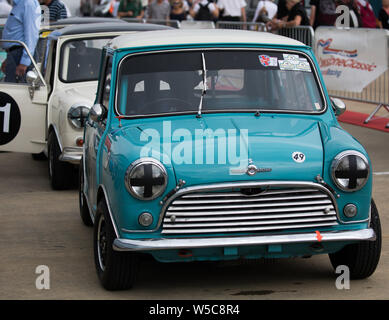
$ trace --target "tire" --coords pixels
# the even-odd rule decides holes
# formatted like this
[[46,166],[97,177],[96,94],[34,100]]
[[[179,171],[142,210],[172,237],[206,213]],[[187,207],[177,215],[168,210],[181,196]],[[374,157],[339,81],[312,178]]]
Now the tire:
[[120,252],[114,251],[112,246],[113,242],[116,237],[108,212],[108,209],[104,200],[99,202],[96,215],[94,227],[94,257],[97,274],[102,286],[107,290],[113,291],[116,290],[125,290],[131,288],[135,281],[138,269],[138,256],[133,253],[127,252]]
[[43,153],[45,152],[40,152],[42,153],[31,154],[33,159],[33,160],[38,161],[40,161],[47,160],[47,158],[45,154]]
[[54,132],[50,132],[48,139],[48,165],[49,177],[52,189],[57,190],[62,190],[70,188],[75,178],[74,167],[69,163],[60,161],[59,158],[61,151],[56,137]]
[[342,265],[348,266],[350,270],[350,279],[365,279],[373,274],[378,264],[380,258],[382,238],[380,222],[378,211],[374,202],[372,199],[371,204],[371,221],[370,225],[376,235],[376,240],[372,241],[365,241],[345,246],[344,248],[337,252],[329,255],[332,266],[336,269],[337,266]]
[[79,196],[79,203],[80,215],[83,222],[85,226],[93,226],[93,222],[90,215],[89,209],[87,203],[86,198],[83,192],[84,186],[84,180],[83,163],[83,159],[81,159],[81,162],[79,168],[79,186],[78,190]]

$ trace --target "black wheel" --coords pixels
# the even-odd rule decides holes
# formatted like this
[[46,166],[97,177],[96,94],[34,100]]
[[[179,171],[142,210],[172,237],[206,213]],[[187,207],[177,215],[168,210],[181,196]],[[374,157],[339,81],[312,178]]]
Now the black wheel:
[[38,161],[47,160],[47,158],[45,154],[43,153],[45,152],[40,152],[42,153],[31,154],[33,159],[34,160]]
[[80,215],[84,225],[89,226],[93,226],[93,222],[91,218],[88,206],[86,200],[86,198],[83,192],[84,188],[84,179],[83,164],[83,160],[82,158],[80,163],[79,170],[79,199],[79,203]]
[[109,217],[108,210],[105,201],[100,201],[97,209],[94,228],[94,259],[98,277],[103,287],[108,290],[123,290],[131,288],[135,281],[137,272],[138,260],[138,256],[129,252],[120,252],[114,251],[112,246],[113,242],[116,237],[111,221]]
[[382,237],[379,214],[373,199],[371,205],[371,227],[374,231],[376,235],[376,241],[365,241],[345,246],[344,248],[337,252],[329,255],[333,267],[335,268],[340,265],[345,265],[349,267],[351,279],[363,279],[368,277],[373,274],[378,264],[380,258]]
[[69,163],[58,160],[61,152],[57,139],[54,132],[50,132],[48,139],[48,161],[49,177],[51,185],[54,190],[61,190],[69,188],[72,184],[74,180],[75,175],[73,166]]

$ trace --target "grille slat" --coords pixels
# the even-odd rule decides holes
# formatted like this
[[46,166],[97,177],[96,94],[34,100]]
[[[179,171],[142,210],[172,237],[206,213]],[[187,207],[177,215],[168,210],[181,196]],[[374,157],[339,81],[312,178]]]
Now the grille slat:
[[321,206],[297,207],[289,208],[271,209],[243,210],[239,210],[217,211],[197,211],[194,209],[192,209],[192,212],[186,211],[167,211],[166,216],[172,216],[170,215],[181,216],[191,216],[196,215],[194,216],[209,215],[221,215],[242,214],[265,213],[283,212],[287,213],[288,212],[311,211],[317,210],[323,212],[326,208],[333,209],[335,208],[331,205],[327,205],[325,206]]
[[[249,198],[245,197],[247,198],[231,199],[228,200],[229,203],[252,202],[260,202],[273,201],[290,200],[290,197],[276,197],[269,198],[265,197],[261,198]],[[226,199],[211,199],[199,200],[195,199],[193,200],[179,200],[175,201],[175,205],[200,204],[226,203]],[[316,194],[318,195],[313,195],[295,196],[294,199],[308,199],[327,198],[327,196],[323,194]]]
[[[215,191],[185,194],[175,199],[167,206],[162,227],[162,234],[193,234],[247,232],[254,232],[291,229],[318,228],[338,225],[336,207],[330,195],[318,188],[293,188],[289,186],[284,188],[270,189],[263,190],[259,189],[257,194],[247,194],[247,190],[232,190],[224,192]],[[257,190],[248,190],[253,193]]]
[[[274,219],[285,218],[285,214],[268,214],[264,215],[244,215],[224,216],[220,217],[216,216],[208,217],[210,216],[200,217],[195,217],[175,218],[175,223],[186,222],[198,222],[221,221],[228,221],[251,220],[259,220]],[[289,218],[299,218],[308,217],[323,216],[323,212],[309,212],[305,213],[289,214],[286,216]],[[325,216],[336,216],[336,211],[331,211]],[[169,217],[164,218],[164,222],[169,223],[172,221]]]
[[194,209],[198,210],[219,209],[228,209],[251,208],[255,208],[278,207],[299,206],[316,205],[331,204],[331,200],[322,200],[318,201],[284,202],[278,203],[256,204],[250,204],[228,205],[220,205],[214,206],[210,205],[206,206],[178,206],[172,205],[169,207],[169,211],[184,211],[188,210],[190,211]]
[[330,217],[321,217],[301,219],[288,219],[268,221],[259,221],[229,222],[207,223],[183,223],[165,224],[164,228],[189,228],[213,227],[236,226],[244,226],[255,225],[288,224],[293,223],[320,222],[324,222],[333,221],[337,218],[332,216]]
[[[239,192],[214,192],[210,193],[200,193],[183,195],[181,198],[185,199],[188,198],[199,198],[220,197],[252,197],[249,195],[245,195]],[[315,189],[296,189],[292,190],[267,190],[261,193],[261,196],[273,195],[278,194],[297,193],[310,192],[314,192],[319,193],[319,191]]]

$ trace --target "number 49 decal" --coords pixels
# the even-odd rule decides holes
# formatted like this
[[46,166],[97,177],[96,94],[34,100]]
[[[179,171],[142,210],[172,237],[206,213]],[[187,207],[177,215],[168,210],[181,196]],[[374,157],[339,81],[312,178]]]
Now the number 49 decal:
[[294,152],[292,155],[293,160],[298,163],[302,163],[305,161],[305,157],[306,158],[304,153],[300,152]]

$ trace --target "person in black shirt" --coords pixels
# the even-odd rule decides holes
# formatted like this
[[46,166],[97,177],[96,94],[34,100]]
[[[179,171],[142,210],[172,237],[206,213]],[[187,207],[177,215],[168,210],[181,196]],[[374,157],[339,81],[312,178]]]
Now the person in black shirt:
[[379,24],[380,28],[388,29],[389,31],[389,0],[383,0],[382,3],[383,6],[379,12],[378,16]]
[[306,12],[304,6],[299,2],[302,0],[286,0],[286,7],[288,11],[288,15],[283,17],[280,21],[279,19],[273,20],[269,23],[271,28],[271,30],[275,30],[287,27],[304,26],[309,26],[309,20]]
[[336,4],[334,0],[310,0],[311,8],[311,13],[310,22],[311,26],[315,29],[319,26],[334,26],[337,17],[336,10]]
[[184,5],[182,0],[174,0],[173,4],[172,2],[172,7],[170,13],[170,20],[177,20],[181,22],[182,20],[186,20],[187,14],[187,13],[184,8]]

